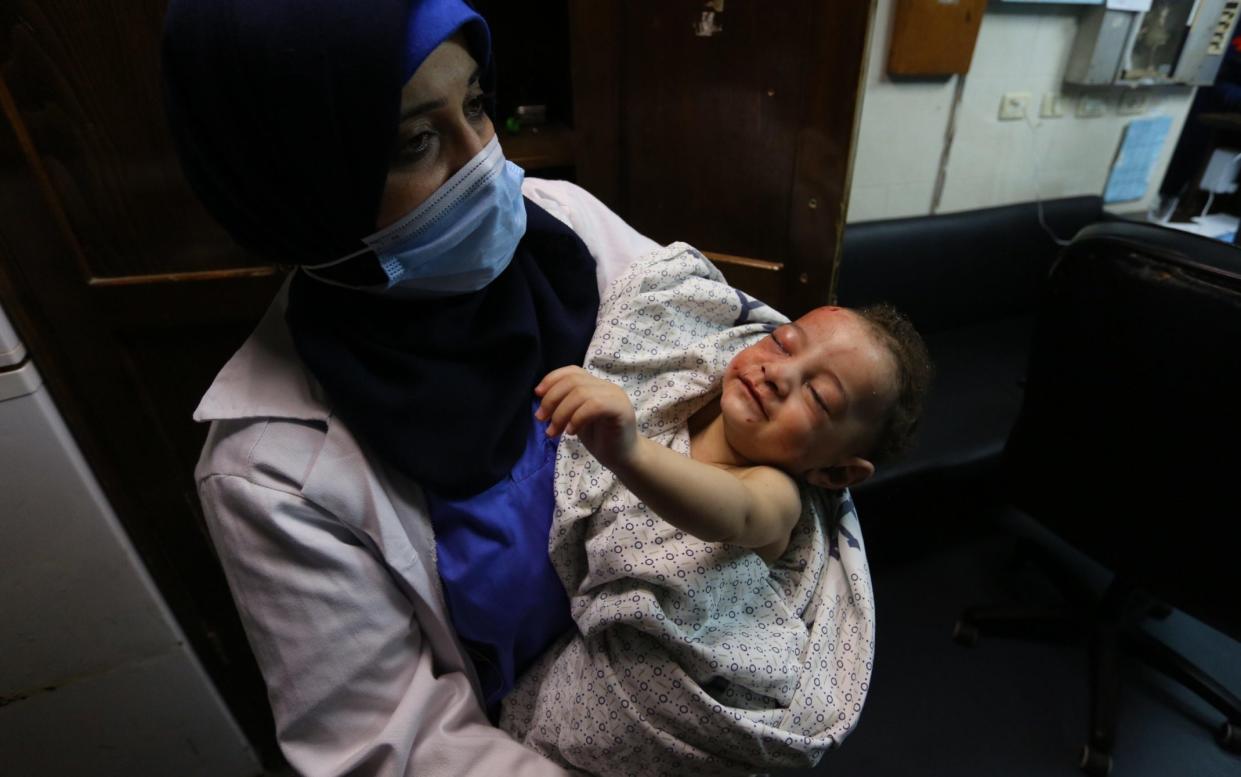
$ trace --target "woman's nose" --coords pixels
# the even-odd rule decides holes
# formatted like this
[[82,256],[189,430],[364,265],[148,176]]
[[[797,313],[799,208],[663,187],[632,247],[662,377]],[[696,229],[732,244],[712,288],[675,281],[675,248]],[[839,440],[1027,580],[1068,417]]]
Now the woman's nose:
[[494,133],[479,129],[463,119],[454,126],[451,136],[453,145],[452,168],[452,175],[457,172],[482,151]]

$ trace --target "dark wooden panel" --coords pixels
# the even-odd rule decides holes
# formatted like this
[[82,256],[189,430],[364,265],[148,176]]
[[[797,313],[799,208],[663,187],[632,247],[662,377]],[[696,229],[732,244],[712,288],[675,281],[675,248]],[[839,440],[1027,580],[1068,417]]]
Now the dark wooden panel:
[[900,76],[940,76],[968,73],[987,0],[897,0],[894,14],[887,69],[889,74]]
[[625,215],[621,198],[620,67],[623,42],[619,33],[623,16],[621,0],[570,0],[571,45],[576,169],[577,182],[618,213]]
[[497,129],[506,158],[530,173],[537,175],[541,169],[573,167],[575,160],[573,130],[562,124],[550,124],[542,127],[523,127],[518,134],[512,134],[502,129]]
[[48,185],[47,206],[61,214],[69,234],[64,238],[81,246],[77,258],[86,277],[108,277],[253,265],[257,260],[244,254],[205,213],[182,178],[166,126],[160,95],[159,42],[165,0],[95,3],[86,11],[73,0],[14,0],[0,6],[0,46],[0,74],[8,86],[18,118],[37,154],[28,161],[39,168]]
[[861,110],[868,48],[875,0],[851,0],[847,2],[816,2],[807,24],[813,43],[803,107],[804,112],[797,135],[797,156],[789,216],[790,248],[787,273],[782,277],[784,313],[795,317],[832,300],[846,217],[854,151]]
[[731,0],[716,18],[722,29],[709,37],[696,34],[695,27],[705,5],[697,0],[632,0],[625,4],[621,93],[622,164],[627,187],[623,208],[634,226],[662,243],[682,239],[700,248],[779,262],[787,257],[787,208],[795,155],[793,142],[804,96],[806,60],[811,43],[806,22],[812,5],[808,0],[784,1],[778,14],[761,0]]
[[547,121],[566,126],[572,121],[572,94],[570,69],[568,0],[474,0],[474,5],[492,28],[493,57],[496,65],[496,110],[497,127],[502,126],[519,105],[541,104],[546,106]]
[[[713,18],[719,29],[708,37],[694,31],[708,5],[692,0],[571,0],[574,41],[574,92],[579,181],[640,230],[661,241],[686,240],[698,248],[781,263],[777,278],[743,272],[738,284],[792,316],[829,301],[843,225],[874,0],[802,0],[780,4],[780,13],[761,0],[729,0]],[[744,284],[762,282],[762,292]]]
[[182,475],[193,471],[207,432],[207,425],[194,423],[191,414],[219,370],[250,333],[254,322],[246,321],[230,325],[223,322],[160,325],[151,321],[141,328],[119,328],[113,333],[117,344],[117,356],[127,375],[127,384],[135,393],[130,402],[143,416],[153,442],[152,449],[167,458],[164,465],[183,477],[173,478],[197,502],[192,481]]

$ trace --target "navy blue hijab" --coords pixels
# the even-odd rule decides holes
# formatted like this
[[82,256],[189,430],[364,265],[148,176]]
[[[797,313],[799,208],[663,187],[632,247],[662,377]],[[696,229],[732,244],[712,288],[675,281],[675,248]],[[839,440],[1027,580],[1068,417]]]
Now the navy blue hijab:
[[[364,249],[361,238],[372,233],[397,135],[401,88],[432,48],[463,28],[476,59],[486,67],[490,49],[485,24],[458,0],[172,0],[166,15],[163,58],[168,121],[188,180],[211,213],[238,242],[276,263],[317,264]],[[478,493],[507,475],[525,447],[533,385],[550,369],[583,360],[598,306],[593,259],[577,235],[527,200],[528,228],[507,271],[480,292],[435,300],[399,300],[319,283],[299,271],[291,281],[287,319],[299,354],[353,432],[388,462],[432,492],[452,498]],[[375,266],[364,261],[343,265],[359,285],[376,281]]]

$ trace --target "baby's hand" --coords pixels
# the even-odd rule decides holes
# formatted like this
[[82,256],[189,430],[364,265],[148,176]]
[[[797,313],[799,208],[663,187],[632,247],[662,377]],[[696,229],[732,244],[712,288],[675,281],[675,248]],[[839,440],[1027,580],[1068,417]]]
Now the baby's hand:
[[543,399],[535,415],[540,421],[551,419],[546,434],[553,436],[560,433],[576,434],[591,453],[604,465],[612,469],[629,461],[637,446],[636,420],[632,404],[622,389],[613,383],[591,376],[581,367],[570,366],[551,371],[535,388],[535,394]]

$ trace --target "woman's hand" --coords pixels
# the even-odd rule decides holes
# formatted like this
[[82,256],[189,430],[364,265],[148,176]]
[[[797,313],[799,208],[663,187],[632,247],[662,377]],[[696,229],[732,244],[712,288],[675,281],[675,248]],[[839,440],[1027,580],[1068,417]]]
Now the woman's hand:
[[535,387],[534,393],[543,400],[535,415],[539,421],[551,419],[546,433],[551,436],[561,433],[576,434],[591,453],[609,470],[624,466],[632,459],[637,447],[636,417],[631,402],[620,387],[610,382],[592,376],[580,367],[568,366],[552,371]]

